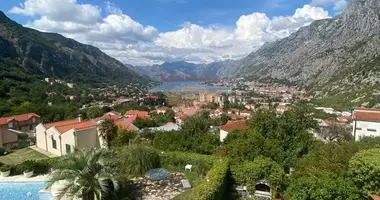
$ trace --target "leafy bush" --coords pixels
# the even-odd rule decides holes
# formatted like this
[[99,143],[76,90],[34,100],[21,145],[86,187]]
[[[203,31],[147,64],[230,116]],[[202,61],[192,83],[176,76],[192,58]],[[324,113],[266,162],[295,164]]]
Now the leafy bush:
[[12,174],[15,175],[23,174],[24,171],[29,171],[33,170],[35,174],[45,174],[50,172],[50,169],[54,167],[55,165],[59,160],[59,158],[47,158],[49,159],[37,160],[29,160],[22,162],[24,163],[17,164],[12,166]]
[[299,200],[303,200],[305,199],[312,200],[331,199],[344,200],[367,199],[359,196],[359,192],[352,182],[348,179],[343,176],[339,175],[333,173],[320,171],[321,172],[312,176],[306,176],[294,179],[289,185],[290,185],[287,189],[285,195],[286,199]]
[[376,194],[380,194],[380,181],[378,177],[380,176],[380,149],[369,149],[371,150],[366,150],[358,152],[355,156],[353,156],[349,162],[349,174],[357,188],[365,194],[367,195]]
[[227,179],[229,172],[229,164],[228,160],[223,159],[219,159],[214,162],[213,166],[207,174],[206,180],[189,191],[179,195],[174,198],[176,200],[185,200],[189,199],[204,200],[217,200],[222,199],[226,192]]
[[5,172],[11,170],[12,167],[9,165],[3,165],[0,167],[0,171],[3,172]]
[[151,169],[158,168],[160,167],[160,157],[156,150],[146,146],[136,145],[132,145],[124,148],[120,156],[121,166],[122,164],[122,170],[127,174],[134,176],[141,176]]
[[279,187],[282,183],[284,179],[284,169],[272,160],[268,158],[261,158],[263,157],[255,159],[256,160],[252,162],[245,162],[241,164],[236,164],[231,166],[231,172],[236,181],[239,185],[243,185],[247,186],[247,187],[250,192],[254,192],[256,183],[261,180],[265,179],[269,184],[273,191],[278,192]]

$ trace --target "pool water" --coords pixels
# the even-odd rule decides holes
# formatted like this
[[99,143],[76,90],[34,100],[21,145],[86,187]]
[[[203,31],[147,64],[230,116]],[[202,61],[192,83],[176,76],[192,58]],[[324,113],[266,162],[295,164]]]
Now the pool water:
[[0,182],[0,200],[51,200],[52,198],[50,194],[48,193],[39,193],[40,190],[44,189],[47,183],[45,182]]

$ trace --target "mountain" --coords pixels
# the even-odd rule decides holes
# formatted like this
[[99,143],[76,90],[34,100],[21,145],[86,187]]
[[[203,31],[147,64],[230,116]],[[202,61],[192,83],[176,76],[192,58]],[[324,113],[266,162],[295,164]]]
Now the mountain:
[[132,70],[136,71],[139,74],[145,77],[148,77],[154,80],[166,82],[181,81],[201,81],[212,80],[217,78],[216,74],[219,68],[215,66],[208,66],[204,64],[195,64],[182,61],[177,61],[175,62],[165,62],[161,65],[141,66],[136,67],[130,66]]
[[28,28],[26,28],[9,19],[4,13],[0,11],[0,76],[4,79],[23,79],[26,77],[40,78],[51,77],[57,78],[76,83],[103,84],[101,83],[114,84],[126,84],[132,82],[138,82],[145,83],[145,81],[137,74],[115,59],[107,55],[93,46],[82,44],[72,39],[66,38],[58,34],[41,32]]
[[316,21],[308,26],[300,28],[298,31],[285,38],[272,43],[266,44],[240,61],[237,66],[229,70],[233,77],[245,76],[251,79],[255,79],[292,82],[305,87],[315,94],[317,98],[323,102],[328,103],[335,104],[342,107],[347,107],[359,105],[363,103],[375,103],[375,94],[379,92],[380,70],[380,0],[351,0],[346,9],[339,15],[333,18]]
[[169,62],[165,62],[161,65],[139,66],[134,66],[128,65],[128,67],[137,73],[145,78],[154,80],[159,81],[167,82],[182,81],[204,81],[215,80],[223,78],[228,78],[230,75],[230,70],[234,68],[239,62],[234,60],[228,60],[224,61],[214,62],[207,64],[198,64],[190,63],[183,61]]

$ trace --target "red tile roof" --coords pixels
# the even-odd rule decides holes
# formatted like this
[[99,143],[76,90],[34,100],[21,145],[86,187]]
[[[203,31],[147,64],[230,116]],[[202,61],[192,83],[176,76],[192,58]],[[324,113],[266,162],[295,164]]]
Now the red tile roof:
[[378,109],[359,108],[358,108],[353,111],[353,119],[360,121],[371,121],[380,122],[380,110]]
[[56,128],[60,133],[64,133],[72,129],[80,130],[92,128],[97,127],[97,124],[93,121],[85,121],[83,122],[77,123],[64,126],[56,126]]
[[93,121],[98,121],[108,119],[116,120],[122,118],[122,116],[118,115],[104,114],[106,115],[101,116],[103,117],[94,118]]
[[26,121],[30,119],[31,117],[35,117],[40,118],[40,116],[34,113],[27,113],[25,114],[17,115],[6,117],[1,117],[0,120],[0,125],[4,125],[8,123],[10,121],[14,119],[15,120],[19,122]]
[[127,130],[132,131],[138,130],[138,128],[131,123],[128,119],[117,119],[119,120],[115,120],[115,125],[118,125],[116,126],[121,127]]
[[132,110],[130,110],[126,112],[125,115],[137,116],[143,118],[147,118],[149,117],[149,113],[146,111]]
[[235,130],[241,130],[249,128],[249,124],[245,120],[233,121],[229,120],[226,124],[220,127],[220,129],[228,132]]
[[56,126],[54,127],[62,126],[66,126],[76,124],[81,122],[77,119],[71,119],[73,120],[69,120],[54,122],[43,125],[45,126],[45,128],[49,129],[51,127]]

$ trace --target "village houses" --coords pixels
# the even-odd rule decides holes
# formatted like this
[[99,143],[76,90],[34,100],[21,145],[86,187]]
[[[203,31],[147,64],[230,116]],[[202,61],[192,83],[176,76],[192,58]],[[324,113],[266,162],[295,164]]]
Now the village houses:
[[25,132],[30,133],[28,132],[33,132],[35,127],[40,123],[40,116],[34,113],[27,113],[25,114],[6,117],[1,117],[0,120],[0,148],[6,148],[6,149],[10,148],[18,142],[18,135]]

